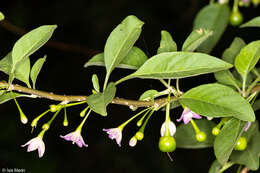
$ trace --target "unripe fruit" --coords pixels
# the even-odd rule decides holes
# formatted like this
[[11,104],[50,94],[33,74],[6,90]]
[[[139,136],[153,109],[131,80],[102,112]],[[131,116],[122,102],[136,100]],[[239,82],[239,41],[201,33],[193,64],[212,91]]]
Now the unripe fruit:
[[247,141],[245,137],[240,137],[237,141],[234,149],[240,151],[242,151],[246,149],[247,145]]
[[158,145],[161,152],[173,152],[176,148],[176,143],[175,139],[171,136],[162,136],[161,138],[160,136],[159,144],[160,145]]
[[229,21],[232,26],[236,26],[240,25],[243,21],[243,15],[238,11],[233,11],[230,16]]
[[214,127],[212,130],[212,134],[215,136],[216,136],[220,133],[220,129],[218,127]]
[[202,142],[206,140],[207,135],[202,131],[200,131],[200,132],[196,134],[196,139],[198,142]]

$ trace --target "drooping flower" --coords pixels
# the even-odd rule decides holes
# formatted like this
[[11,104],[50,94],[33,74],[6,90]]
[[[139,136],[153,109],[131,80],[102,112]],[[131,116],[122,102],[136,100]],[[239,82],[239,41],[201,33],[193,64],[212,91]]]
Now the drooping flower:
[[80,130],[76,130],[76,131],[70,133],[64,136],[61,135],[59,136],[67,141],[72,141],[72,144],[76,143],[78,146],[79,147],[81,148],[83,146],[88,147],[87,143],[86,145],[85,143],[81,135],[81,134]]
[[45,151],[45,145],[43,141],[41,136],[38,136],[34,138],[27,142],[26,144],[20,146],[24,147],[28,145],[27,152],[30,152],[35,150],[38,149],[38,154],[40,159],[42,157]]
[[118,127],[118,128],[103,129],[103,131],[105,131],[109,136],[109,138],[113,140],[114,139],[115,139],[119,147],[121,147],[122,133],[122,129]]
[[176,120],[179,122],[182,121],[185,123],[183,124],[188,124],[190,122],[191,118],[200,119],[202,118],[200,115],[193,112],[188,108],[184,108],[183,112],[180,118]]
[[[170,121],[167,123],[170,135],[171,136],[173,136],[174,135],[176,131],[176,127],[174,123],[171,121]],[[161,136],[165,136],[165,131],[166,127],[165,126],[165,122],[164,122],[161,127],[161,132],[160,130]]]

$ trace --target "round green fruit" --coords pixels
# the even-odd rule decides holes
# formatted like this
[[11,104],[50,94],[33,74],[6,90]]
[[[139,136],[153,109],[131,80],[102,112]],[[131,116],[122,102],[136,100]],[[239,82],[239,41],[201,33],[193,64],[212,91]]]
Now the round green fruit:
[[206,132],[201,131],[200,132],[196,134],[196,139],[198,142],[202,142],[206,140],[207,136],[205,133]]
[[212,130],[212,134],[215,136],[216,136],[220,133],[220,129],[218,127],[214,127]]
[[230,16],[229,21],[232,26],[236,26],[240,25],[243,21],[243,15],[238,11],[233,11]]
[[246,149],[247,145],[247,141],[245,137],[240,137],[237,141],[234,149],[240,151],[242,151]]
[[176,143],[175,139],[171,136],[162,136],[161,138],[160,136],[159,144],[159,148],[161,152],[173,152],[176,148]]

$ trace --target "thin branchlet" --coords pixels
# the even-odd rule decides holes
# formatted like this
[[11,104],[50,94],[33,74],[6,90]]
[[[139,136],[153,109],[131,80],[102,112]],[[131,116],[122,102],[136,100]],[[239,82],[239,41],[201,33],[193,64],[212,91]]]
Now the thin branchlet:
[[[88,96],[84,96],[80,95],[77,96],[73,95],[61,95],[55,94],[51,92],[42,91],[30,88],[29,88],[15,84],[13,84],[9,85],[8,83],[4,81],[0,81],[0,87],[3,89],[15,91],[20,93],[31,94],[29,95],[34,95],[34,98],[45,98],[51,100],[66,102],[66,103],[73,102],[78,102],[86,100]],[[156,99],[153,101],[142,101],[120,98],[117,97],[113,99],[111,103],[114,104],[122,105],[126,106],[143,107],[149,107],[153,106],[160,107],[163,105],[165,105],[168,101],[167,97],[158,99]],[[173,101],[176,100],[176,97],[172,96],[171,100]]]

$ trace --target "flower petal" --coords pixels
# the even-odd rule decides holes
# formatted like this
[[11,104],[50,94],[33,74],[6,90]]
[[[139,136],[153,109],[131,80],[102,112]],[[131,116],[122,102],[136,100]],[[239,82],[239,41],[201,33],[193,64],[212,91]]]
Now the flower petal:
[[168,125],[169,125],[169,127],[170,135],[173,136],[176,132],[176,126],[175,125],[171,120]]
[[189,112],[185,114],[183,120],[184,124],[188,124],[190,121],[192,117],[192,114],[190,110]]
[[198,114],[195,113],[191,111],[192,115],[192,118],[199,119],[203,118]]
[[122,130],[119,128],[112,128],[108,129],[103,129],[103,131],[104,131],[108,134],[110,139],[115,139],[119,147],[121,146],[122,134]]
[[38,147],[38,153],[40,159],[43,155],[45,151],[45,145],[43,141]]

